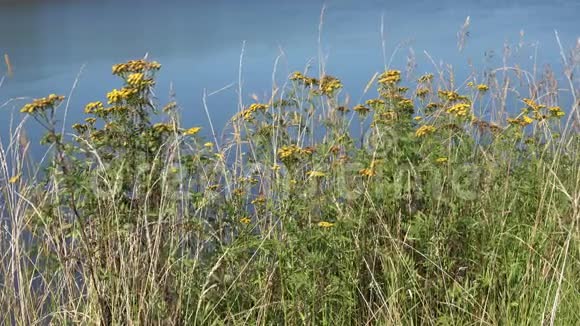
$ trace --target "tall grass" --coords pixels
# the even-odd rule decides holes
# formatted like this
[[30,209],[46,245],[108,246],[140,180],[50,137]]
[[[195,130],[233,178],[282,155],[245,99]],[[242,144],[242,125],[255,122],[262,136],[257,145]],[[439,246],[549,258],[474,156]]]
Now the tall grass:
[[[213,324],[405,325],[466,324],[490,325],[525,324],[575,325],[580,318],[580,177],[579,160],[577,68],[579,47],[568,57],[564,52],[566,86],[558,85],[553,71],[538,75],[504,65],[482,80],[477,74],[458,84],[450,71],[436,65],[434,73],[404,79],[400,71],[392,69],[374,75],[365,92],[376,86],[376,97],[362,103],[349,104],[340,80],[325,73],[323,66],[314,78],[308,71],[294,73],[283,86],[274,85],[270,96],[244,106],[240,85],[239,111],[230,121],[220,139],[210,123],[214,141],[202,140],[197,126],[182,126],[178,104],[158,105],[152,95],[158,63],[141,59],[113,66],[113,73],[121,78],[122,86],[108,93],[106,101],[89,103],[85,108],[87,119],[73,125],[71,134],[64,134],[55,116],[65,97],[54,95],[32,101],[21,109],[26,118],[14,127],[9,139],[2,139],[0,150],[2,229],[0,233],[0,324],[202,325]],[[44,127],[47,152],[44,163],[31,160],[24,125]]]

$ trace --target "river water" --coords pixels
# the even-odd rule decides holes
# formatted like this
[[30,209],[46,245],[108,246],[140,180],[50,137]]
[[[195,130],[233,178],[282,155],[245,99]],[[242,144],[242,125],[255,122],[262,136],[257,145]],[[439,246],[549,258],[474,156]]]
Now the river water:
[[[8,54],[13,72],[9,78],[4,62],[0,62],[0,75],[5,77],[0,89],[0,136],[6,137],[12,117],[20,119],[19,109],[25,101],[17,98],[45,96],[50,93],[69,94],[78,77],[71,99],[67,124],[80,120],[85,102],[103,100],[107,91],[120,85],[109,71],[112,64],[147,55],[163,64],[158,81],[157,94],[161,102],[167,100],[172,89],[183,109],[184,125],[207,125],[202,103],[203,89],[209,93],[237,82],[242,51],[243,101],[250,102],[252,93],[262,96],[270,92],[275,59],[281,54],[275,78],[281,83],[292,71],[301,70],[312,60],[315,66],[320,49],[325,58],[327,72],[342,79],[347,93],[354,99],[359,99],[368,80],[388,62],[394,67],[404,70],[409,56],[415,57],[417,73],[435,71],[426,53],[437,63],[444,62],[452,64],[459,79],[469,72],[502,65],[502,55],[505,42],[513,47],[524,46],[513,52],[508,64],[518,64],[523,67],[550,64],[558,72],[563,70],[554,31],[558,31],[564,47],[572,48],[580,34],[580,0],[485,0],[471,1],[445,0],[395,1],[297,0],[289,1],[261,0],[163,1],[159,0],[97,1],[16,1],[0,0],[0,54]],[[222,126],[237,109],[237,85],[208,98],[207,102],[216,127]],[[457,33],[469,15],[470,19],[469,33],[463,52],[457,49]],[[320,44],[318,32],[323,4],[325,8]],[[34,137],[39,128],[32,128],[30,134]],[[383,55],[382,38],[386,49],[386,60]],[[381,20],[384,32],[381,40]]]

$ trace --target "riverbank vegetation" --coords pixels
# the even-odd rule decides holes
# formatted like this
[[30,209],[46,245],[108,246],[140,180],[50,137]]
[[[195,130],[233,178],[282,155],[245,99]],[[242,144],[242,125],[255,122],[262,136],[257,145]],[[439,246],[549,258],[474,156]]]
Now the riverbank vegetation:
[[521,70],[505,69],[459,82],[442,66],[431,74],[413,75],[389,68],[373,77],[367,86],[368,99],[355,103],[344,94],[340,78],[304,71],[290,75],[286,84],[274,87],[269,97],[238,104],[239,108],[219,137],[211,126],[188,125],[181,118],[182,110],[176,102],[157,104],[153,92],[159,62],[135,60],[113,66],[112,73],[119,77],[119,85],[100,99],[92,99],[83,109],[86,117],[71,126],[60,126],[57,116],[67,100],[61,95],[50,95],[22,106],[27,126],[44,128],[43,144],[49,149],[42,162],[31,162],[27,154],[29,144],[23,135],[24,122],[15,128],[12,138],[2,142],[0,179],[2,223],[0,242],[0,324],[203,325],[367,325],[448,325],[575,324],[580,318],[580,139],[578,135],[578,102],[572,66],[559,87],[552,74],[533,76]]

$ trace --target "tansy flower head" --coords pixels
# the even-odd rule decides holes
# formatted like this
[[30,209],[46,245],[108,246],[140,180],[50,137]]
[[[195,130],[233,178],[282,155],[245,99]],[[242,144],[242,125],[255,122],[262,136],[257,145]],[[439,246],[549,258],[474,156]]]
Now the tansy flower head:
[[527,108],[528,108],[534,111],[537,111],[543,108],[545,108],[545,105],[538,104],[533,100],[528,98],[524,98],[523,101],[527,106]]
[[319,178],[324,177],[327,175],[323,172],[319,171],[312,170],[314,171],[311,171],[307,172],[307,176],[315,178]]
[[329,228],[334,226],[334,223],[329,222],[325,221],[322,221],[318,223],[318,226],[324,228]]
[[478,86],[476,87],[478,91],[483,92],[485,92],[490,89],[489,88],[486,84],[478,84],[480,85],[476,85]]
[[548,111],[553,115],[551,116],[557,117],[561,117],[565,115],[565,114],[559,106],[555,106],[548,108]]
[[382,99],[378,99],[378,98],[376,99],[370,99],[366,101],[366,104],[372,108],[377,109],[379,109],[385,105],[385,101]]
[[165,123],[158,123],[152,126],[153,130],[158,133],[167,133],[175,131],[173,124]]
[[21,175],[19,174],[16,175],[12,177],[8,180],[8,183],[13,184],[17,183],[20,179]]
[[368,177],[372,177],[376,175],[376,171],[372,168],[365,168],[358,171],[358,173],[362,176]]
[[369,108],[359,104],[353,108],[353,110],[361,115],[366,115],[370,110]]
[[416,132],[415,135],[418,137],[423,137],[430,134],[435,132],[436,130],[436,128],[434,126],[430,125],[424,125],[420,127],[419,127]]
[[125,63],[117,64],[112,67],[112,74],[120,76],[127,73],[142,73],[146,71],[153,71],[161,69],[161,65],[155,61],[150,62],[142,59],[137,60],[131,60]]
[[107,94],[108,104],[116,104],[128,99],[133,95],[137,93],[137,89],[123,88],[119,90],[115,89],[114,89],[110,92]]
[[343,87],[343,86],[339,79],[336,78],[328,75],[323,77],[322,78],[320,82],[320,89],[323,95],[332,96],[335,92]]
[[249,121],[253,120],[253,116],[255,112],[260,111],[266,111],[268,107],[268,105],[259,103],[253,103],[245,109],[238,114],[238,116],[247,121]]
[[383,73],[379,76],[378,83],[384,85],[384,86],[391,85],[398,83],[401,79],[401,72],[398,70],[388,70]]
[[20,111],[23,113],[33,114],[34,113],[45,110],[48,108],[53,108],[60,104],[64,100],[64,96],[54,94],[50,94],[49,96],[43,98],[35,99],[30,103],[26,104]]
[[433,74],[429,73],[430,74],[426,74],[420,77],[418,80],[419,83],[425,83],[431,81],[433,78]]
[[471,105],[467,103],[459,103],[452,106],[452,107],[447,110],[447,113],[455,115],[459,117],[464,117],[468,114],[471,107]]
[[417,96],[422,98],[426,96],[426,95],[430,93],[430,90],[427,88],[426,88],[422,87],[424,88],[419,88],[416,92],[416,94]]
[[188,129],[183,132],[183,135],[194,135],[198,133],[201,129],[201,127],[193,127]]
[[294,72],[290,78],[290,80],[297,81],[301,83],[306,86],[309,86],[318,85],[319,81],[315,78],[308,77],[304,75],[300,72]]
[[86,114],[90,114],[95,113],[99,111],[103,110],[103,103],[99,101],[95,101],[97,102],[92,102],[87,104],[84,109],[84,111]]

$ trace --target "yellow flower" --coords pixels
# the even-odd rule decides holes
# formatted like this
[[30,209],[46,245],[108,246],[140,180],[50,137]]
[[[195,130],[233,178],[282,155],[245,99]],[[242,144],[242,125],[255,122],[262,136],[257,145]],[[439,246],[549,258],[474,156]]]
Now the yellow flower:
[[322,93],[328,96],[332,96],[333,95],[335,91],[342,88],[343,86],[339,79],[336,78],[332,76],[326,76],[322,77],[320,84],[320,89]]
[[398,70],[389,70],[387,71],[386,71],[380,75],[378,80],[379,84],[386,85],[391,85],[397,83],[401,80],[401,72]]
[[397,103],[399,107],[400,108],[406,110],[412,110],[414,107],[413,101],[410,99],[402,99]]
[[545,105],[538,104],[533,100],[528,98],[524,98],[523,101],[527,106],[530,109],[537,111],[543,108],[545,108]]
[[420,116],[416,116],[413,118],[415,121],[419,121],[422,120],[422,117]]
[[452,106],[452,107],[447,110],[447,113],[455,115],[459,117],[466,117],[471,107],[471,105],[467,103],[459,103]]
[[291,80],[300,82],[306,86],[309,86],[318,85],[319,81],[315,78],[308,77],[297,71],[298,72],[294,72],[290,79]]
[[188,129],[183,132],[184,135],[194,135],[198,133],[201,129],[201,127],[193,127],[189,129]]
[[327,175],[323,172],[319,171],[312,170],[314,171],[308,171],[307,174],[310,177],[315,177],[319,178],[324,177]]
[[419,127],[416,132],[415,135],[418,137],[422,137],[432,133],[436,131],[436,129],[434,126],[430,125],[424,125],[420,127]]
[[132,86],[136,86],[140,84],[144,77],[144,74],[142,73],[131,73],[127,78],[127,83]]
[[334,226],[334,223],[323,221],[322,221],[318,223],[318,226],[324,228],[329,228]]
[[101,110],[103,110],[103,103],[99,101],[95,101],[97,102],[92,102],[87,104],[84,109],[85,114],[89,114],[97,112]]
[[172,132],[175,130],[173,125],[168,123],[158,123],[152,126],[153,130],[158,133],[167,133]]
[[213,148],[214,144],[211,142],[206,142],[203,146],[209,149]]
[[490,89],[489,88],[486,84],[481,84],[477,85],[477,87],[478,91],[483,92],[485,92]]
[[353,110],[361,115],[366,115],[369,111],[370,113],[370,109],[364,106],[359,104],[353,108]]
[[251,219],[247,217],[243,217],[239,219],[240,223],[247,225],[250,223],[251,223]]
[[376,173],[374,169],[372,168],[366,168],[359,170],[359,174],[366,177],[372,177],[376,175]]
[[112,67],[112,73],[115,75],[122,75],[126,73],[142,73],[148,70],[160,70],[161,65],[155,61],[150,62],[142,59],[137,60],[131,60],[125,63],[117,64]]
[[467,98],[464,96],[459,95],[457,92],[453,91],[447,91],[441,90],[439,91],[438,92],[438,96],[443,99],[445,99],[451,102],[457,101],[463,99],[463,100]]
[[366,101],[366,104],[371,107],[375,109],[380,108],[380,107],[385,105],[385,101],[381,99],[370,99]]
[[472,81],[471,81],[467,83],[468,88],[469,87],[473,87],[474,86],[474,82]]
[[314,151],[311,152],[310,150],[306,149],[302,149],[299,147],[295,145],[290,145],[288,146],[284,146],[278,150],[278,155],[281,160],[286,160],[293,159],[297,158],[297,155],[302,154],[310,154]]
[[416,91],[416,95],[419,97],[424,97],[431,91],[427,88],[420,88]]
[[448,162],[448,158],[446,157],[440,157],[435,160],[437,162],[435,163],[444,164]]
[[18,174],[14,176],[9,179],[8,181],[10,184],[14,184],[18,182],[20,179],[21,175],[19,174]]
[[523,123],[526,125],[531,124],[533,121],[533,119],[527,116],[524,116],[523,119]]
[[561,117],[565,115],[565,114],[559,106],[555,106],[548,108],[548,109],[553,116],[557,117]]
[[430,102],[432,103],[428,103],[425,108],[431,110],[433,110],[440,106],[439,105],[438,103]]
[[529,117],[524,115],[522,119],[518,118],[512,119],[514,118],[508,118],[507,121],[510,124],[514,125],[518,125],[524,127],[532,123],[533,121],[533,119]]
[[422,76],[418,79],[419,84],[420,83],[424,83],[432,80],[433,78],[433,74],[426,74]]
[[37,112],[42,111],[48,108],[53,108],[58,105],[63,101],[65,97],[59,95],[51,94],[47,97],[35,99],[30,103],[26,104],[19,112],[24,113],[32,114]]
[[123,88],[119,90],[115,89],[114,89],[110,92],[107,94],[108,104],[120,103],[121,101],[126,100],[131,96],[136,93],[138,93],[136,89]]
[[238,117],[240,117],[247,121],[251,121],[253,118],[253,114],[258,111],[266,111],[268,107],[268,105],[259,103],[253,103],[247,108],[242,111],[238,114]]

